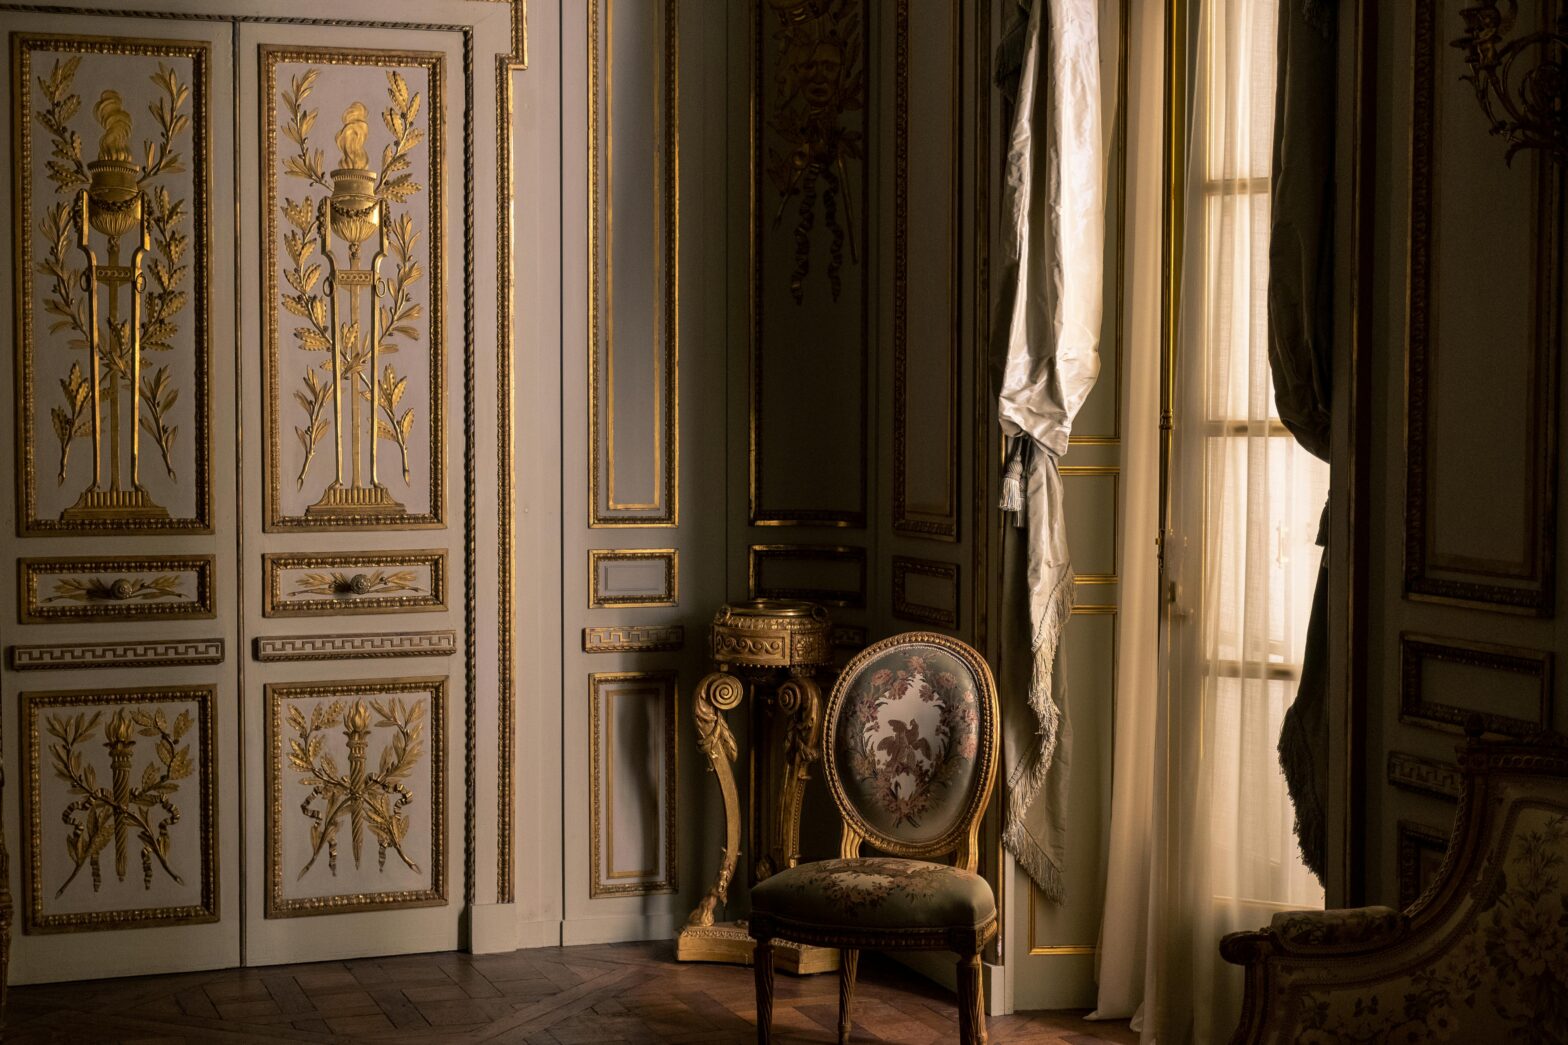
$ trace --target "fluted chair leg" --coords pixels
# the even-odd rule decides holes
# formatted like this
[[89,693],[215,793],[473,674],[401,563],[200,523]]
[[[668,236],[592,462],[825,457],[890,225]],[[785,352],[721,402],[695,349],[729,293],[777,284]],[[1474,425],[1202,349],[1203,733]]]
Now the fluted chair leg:
[[840,954],[839,987],[839,1045],[849,1045],[852,1023],[852,1003],[858,965],[858,957],[859,953],[857,949],[841,949]]
[[754,953],[753,960],[755,976],[756,994],[757,1045],[769,1045],[771,1038],[771,1021],[773,1006],[774,980],[774,960],[771,937],[754,938]]
[[957,966],[957,978],[961,1045],[986,1045],[988,1039],[985,1024],[983,990],[981,974],[981,960],[979,952],[960,957]]

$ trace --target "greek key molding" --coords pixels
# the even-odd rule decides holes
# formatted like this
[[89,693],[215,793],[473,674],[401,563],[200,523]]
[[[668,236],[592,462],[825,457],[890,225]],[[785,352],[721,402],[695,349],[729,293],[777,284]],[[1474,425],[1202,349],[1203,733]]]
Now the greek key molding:
[[684,647],[684,627],[680,625],[614,625],[598,627],[585,627],[582,632],[582,648],[585,653],[648,652],[676,651]]
[[457,651],[456,633],[451,630],[388,632],[363,634],[289,635],[258,637],[254,640],[254,657],[259,662],[308,661],[343,659],[369,659],[418,656],[454,656]]
[[1397,787],[1445,799],[1457,801],[1460,795],[1462,774],[1458,764],[1429,759],[1399,751],[1391,751],[1388,758],[1387,777],[1389,783]]
[[224,641],[220,638],[162,642],[14,645],[8,648],[12,670],[55,670],[123,667],[158,667],[219,664],[224,660]]

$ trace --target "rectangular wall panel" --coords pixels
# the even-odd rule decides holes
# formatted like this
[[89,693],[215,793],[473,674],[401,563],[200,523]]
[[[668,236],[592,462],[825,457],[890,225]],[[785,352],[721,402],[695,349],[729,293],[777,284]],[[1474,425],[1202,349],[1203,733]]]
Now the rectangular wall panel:
[[[678,523],[679,471],[678,438],[679,233],[678,0],[590,0],[589,9],[589,323],[591,344],[589,375],[590,526],[672,526]],[[648,40],[663,40],[663,48],[647,47]]]
[[891,609],[893,617],[948,629],[957,629],[959,625],[961,588],[959,582],[959,565],[952,563],[899,556],[894,556],[891,565],[892,590]]
[[[1410,209],[1407,369],[1408,375],[1405,585],[1408,595],[1498,610],[1549,615],[1554,609],[1558,361],[1563,351],[1563,167],[1537,149],[1520,150],[1509,162],[1459,162],[1460,153],[1494,145],[1486,118],[1470,93],[1451,89],[1467,73],[1463,52],[1451,46],[1451,5],[1423,0],[1414,9],[1415,26]],[[1548,4],[1521,9],[1520,26],[1548,27]],[[1520,345],[1509,352],[1480,351],[1478,345]]]
[[751,598],[802,599],[833,607],[864,608],[866,604],[866,551],[859,547],[818,545],[752,545],[749,550],[749,589]]
[[1479,716],[1487,732],[1522,738],[1550,726],[1553,691],[1553,654],[1533,650],[1459,640],[1407,634],[1400,636],[1401,659],[1399,721],[1457,732],[1462,731],[1471,715]]
[[751,313],[749,440],[749,522],[757,526],[804,525],[860,528],[866,526],[870,444],[868,389],[870,357],[869,212],[867,81],[870,51],[865,0],[791,8],[753,0],[751,251]]
[[674,671],[597,673],[590,676],[590,865],[592,869],[589,897],[633,896],[675,891],[677,840],[677,677]]
[[892,143],[894,170],[893,217],[893,378],[893,530],[904,535],[951,541],[958,539],[960,462],[959,428],[960,360],[963,339],[960,282],[963,270],[959,216],[961,192],[962,43],[959,0],[943,4],[898,0],[895,14]]
[[633,549],[629,550],[589,549],[589,608],[674,606],[678,604],[678,551],[674,549]]

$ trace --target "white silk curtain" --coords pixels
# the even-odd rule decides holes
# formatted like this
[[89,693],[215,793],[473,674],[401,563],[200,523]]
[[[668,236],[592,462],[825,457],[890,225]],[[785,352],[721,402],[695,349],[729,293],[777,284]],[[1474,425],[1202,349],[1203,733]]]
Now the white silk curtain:
[[[1123,946],[1107,952],[1101,969],[1103,1017],[1121,1016],[1142,990],[1142,1039],[1168,1045],[1225,1041],[1236,1023],[1241,991],[1240,970],[1221,961],[1217,943],[1226,932],[1263,926],[1278,909],[1321,907],[1324,893],[1300,859],[1292,828],[1293,812],[1275,754],[1282,718],[1294,695],[1319,556],[1314,540],[1328,469],[1301,449],[1277,421],[1267,354],[1267,291],[1278,0],[1201,0],[1195,48],[1180,315],[1176,360],[1170,527],[1166,543],[1167,627],[1162,700],[1124,692],[1118,711],[1117,785],[1151,789],[1150,854],[1143,865],[1133,844],[1113,845],[1107,895],[1126,897],[1148,882],[1147,954]],[[1153,749],[1134,753],[1121,743],[1123,731],[1152,720]],[[1135,809],[1137,796],[1116,795],[1114,810]],[[1153,761],[1154,773],[1139,780],[1136,758]]]

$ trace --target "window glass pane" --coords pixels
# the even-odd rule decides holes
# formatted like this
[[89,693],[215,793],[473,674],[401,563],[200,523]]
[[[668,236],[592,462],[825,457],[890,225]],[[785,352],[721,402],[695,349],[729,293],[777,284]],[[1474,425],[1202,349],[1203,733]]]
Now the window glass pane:
[[[1209,559],[1205,565],[1205,622],[1215,630],[1206,643],[1216,660],[1299,665],[1322,550],[1315,545],[1320,515],[1328,493],[1328,466],[1307,453],[1289,436],[1212,438],[1208,445],[1206,507]],[[1265,510],[1270,524],[1265,528],[1247,527],[1248,515]],[[1251,455],[1266,456],[1266,464],[1249,470]],[[1249,471],[1264,478],[1257,484],[1249,484]]]
[[1198,86],[1205,100],[1208,125],[1203,156],[1209,182],[1269,176],[1271,170],[1273,111],[1275,88],[1278,8],[1276,3],[1233,3],[1225,18],[1212,20],[1206,35],[1208,81]]
[[1267,357],[1267,293],[1270,196],[1266,193],[1213,195],[1204,197],[1205,271],[1210,275],[1204,286],[1204,332],[1208,363],[1204,393],[1208,420],[1259,420],[1278,419]]

